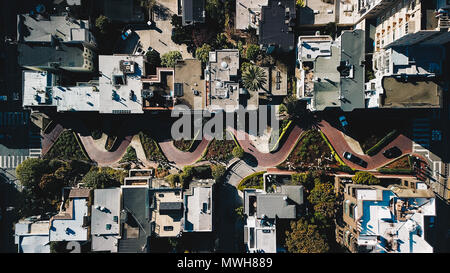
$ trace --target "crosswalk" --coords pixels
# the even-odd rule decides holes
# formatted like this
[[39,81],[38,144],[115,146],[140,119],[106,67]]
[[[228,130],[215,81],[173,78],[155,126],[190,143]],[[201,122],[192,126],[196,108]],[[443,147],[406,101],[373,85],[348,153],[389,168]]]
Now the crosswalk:
[[12,127],[27,126],[29,122],[29,113],[27,112],[0,112],[0,128]]
[[415,147],[414,148],[418,147],[417,146],[428,149],[430,145],[430,137],[431,133],[430,124],[430,119],[428,118],[417,118],[413,120],[413,124],[412,129],[413,130],[412,135]]
[[14,169],[20,164],[24,161],[29,158],[38,158],[41,156],[42,150],[37,148],[35,149],[29,149],[29,155],[0,155],[0,168],[10,169]]

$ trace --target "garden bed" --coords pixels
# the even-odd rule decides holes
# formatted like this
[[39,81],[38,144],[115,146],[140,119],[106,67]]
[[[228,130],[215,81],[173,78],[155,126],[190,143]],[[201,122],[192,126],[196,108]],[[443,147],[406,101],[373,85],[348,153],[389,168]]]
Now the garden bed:
[[159,162],[160,161],[165,161],[167,160],[165,156],[160,149],[159,145],[156,142],[151,136],[150,134],[141,131],[138,135],[139,135],[140,140],[146,156],[147,160]]
[[237,147],[236,142],[233,140],[229,140],[225,139],[225,134],[222,140],[213,139],[209,144],[206,150],[206,152],[203,158],[205,160],[210,161],[214,161],[227,163],[229,161],[233,158],[233,154],[232,153],[234,148]]
[[262,172],[257,172],[250,175],[244,178],[238,185],[238,190],[242,191],[247,188],[258,189],[263,189],[264,186],[263,175],[266,172],[264,171],[260,171]]
[[414,172],[413,167],[412,159],[410,155],[404,155],[398,159],[378,169],[379,173],[394,174],[411,174]]
[[74,132],[70,130],[64,130],[61,134],[48,152],[45,156],[46,159],[76,160],[87,161],[90,160],[80,144]]

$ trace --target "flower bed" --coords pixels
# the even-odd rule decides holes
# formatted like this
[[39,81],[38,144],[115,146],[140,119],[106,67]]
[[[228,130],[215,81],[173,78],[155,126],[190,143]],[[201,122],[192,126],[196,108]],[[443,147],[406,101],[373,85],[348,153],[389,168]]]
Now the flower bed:
[[225,135],[222,140],[213,139],[209,144],[206,150],[206,152],[203,158],[205,160],[210,161],[225,162],[225,163],[232,159],[233,157],[232,150],[233,152],[234,147],[236,147],[236,142],[233,140],[229,140],[225,139]]
[[263,173],[264,175],[265,171],[260,171],[262,172],[257,172],[250,175],[244,178],[238,185],[238,190],[242,191],[247,188],[259,189],[263,189],[264,184],[263,177]]
[[165,156],[160,149],[159,145],[156,142],[149,134],[142,131],[138,133],[143,148],[147,159],[150,161],[165,161],[167,160]]
[[394,161],[378,169],[379,173],[394,174],[411,174],[414,172],[413,167],[412,159],[410,155],[405,155]]
[[64,130],[61,134],[48,152],[45,156],[46,159],[76,160],[89,161],[89,158],[83,149],[73,131],[69,130]]

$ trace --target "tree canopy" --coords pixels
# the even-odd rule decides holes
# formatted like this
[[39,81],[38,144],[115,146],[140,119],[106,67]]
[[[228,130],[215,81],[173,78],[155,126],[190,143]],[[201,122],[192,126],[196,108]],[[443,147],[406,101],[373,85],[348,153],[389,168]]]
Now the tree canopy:
[[250,44],[247,48],[246,53],[246,57],[247,59],[255,61],[257,57],[260,52],[260,49],[258,45],[254,44]]
[[84,186],[89,187],[95,189],[102,189],[112,187],[120,186],[120,182],[116,180],[113,176],[108,173],[95,168],[93,168],[84,176],[82,182],[86,185]]
[[182,60],[182,56],[180,52],[178,51],[171,51],[167,53],[166,53],[161,56],[161,65],[165,67],[174,67],[177,60]]
[[112,25],[112,24],[111,20],[107,17],[103,15],[101,15],[96,19],[95,24],[96,28],[103,34],[107,33],[110,29]]
[[241,147],[237,146],[235,148],[234,147],[232,152],[234,157],[239,158],[243,158],[244,154],[244,150]]
[[303,219],[301,219],[296,222],[295,221],[291,222],[291,227],[289,231],[286,231],[286,239],[285,243],[287,250],[291,253],[324,253],[329,251],[329,246],[326,241],[324,237],[319,232],[317,226],[309,223]]
[[267,81],[266,76],[267,76],[265,72],[262,68],[255,66],[249,66],[242,74],[242,79],[244,87],[248,89],[250,91],[256,91],[263,87],[266,83]]
[[218,164],[219,165],[212,165],[211,168],[212,175],[213,177],[216,181],[217,182],[221,181],[226,171],[226,167],[222,165]]
[[210,45],[206,44],[203,44],[202,46],[196,49],[196,58],[202,62],[204,64],[208,62],[209,58],[209,53],[212,49]]

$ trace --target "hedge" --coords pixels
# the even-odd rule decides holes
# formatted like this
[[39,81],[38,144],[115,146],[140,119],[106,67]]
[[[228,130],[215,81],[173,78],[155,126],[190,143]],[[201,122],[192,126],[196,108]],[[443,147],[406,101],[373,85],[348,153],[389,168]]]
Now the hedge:
[[397,130],[394,129],[394,130],[389,133],[377,143],[374,146],[367,150],[366,154],[370,156],[372,156],[376,154],[388,144],[396,138],[398,134]]
[[292,122],[292,120],[290,120],[287,125],[283,128],[282,132],[279,137],[277,141],[274,146],[270,149],[270,152],[273,152],[277,150],[279,146],[279,144],[288,130],[290,129]]
[[[255,178],[256,177],[261,176],[260,180],[261,178],[262,180],[262,175],[267,171],[261,171],[252,174],[242,179],[240,183],[238,185],[238,190],[242,191],[246,188],[252,188],[259,189],[263,189],[263,183],[260,183],[260,185],[256,186],[246,186],[246,183],[250,180]],[[259,181],[257,182],[259,183]]]
[[395,169],[381,168],[377,170],[381,173],[388,174],[413,174],[414,172],[414,170],[410,169]]

